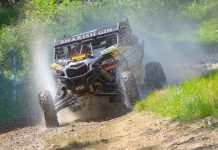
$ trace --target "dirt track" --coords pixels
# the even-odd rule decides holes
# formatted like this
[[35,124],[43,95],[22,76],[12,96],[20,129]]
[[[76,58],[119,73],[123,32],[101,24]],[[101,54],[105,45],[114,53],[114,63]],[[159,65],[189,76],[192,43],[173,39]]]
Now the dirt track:
[[203,121],[190,125],[182,125],[171,119],[157,117],[150,113],[138,113],[134,112],[124,116],[106,121],[79,122],[75,121],[71,123],[58,128],[48,129],[44,128],[43,126],[29,127],[24,128],[0,135],[0,149],[6,150],[11,149],[51,149],[123,149],[135,149],[139,150],[154,149],[218,149],[218,129],[212,127],[210,121]]

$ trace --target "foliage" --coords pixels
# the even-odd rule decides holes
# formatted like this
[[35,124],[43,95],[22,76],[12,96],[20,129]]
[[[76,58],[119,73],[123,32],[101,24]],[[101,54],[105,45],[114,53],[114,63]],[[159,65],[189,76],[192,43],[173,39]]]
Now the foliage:
[[200,21],[204,21],[209,19],[212,18],[218,17],[218,13],[217,11],[218,5],[218,1],[216,0],[198,0],[200,1],[194,0],[193,2],[187,5],[185,5],[185,6],[182,13],[186,16],[192,19]]
[[43,23],[40,23],[40,20],[34,19],[32,18],[18,23],[15,25],[13,25],[2,28],[0,35],[0,63],[1,69],[0,74],[10,78],[10,74],[12,73],[12,55],[9,50],[10,47],[16,48],[17,63],[18,77],[19,75],[20,74],[24,74],[29,72],[31,67],[30,61],[31,57],[31,52],[33,39],[37,37],[39,33],[39,30],[42,34],[42,32],[46,33],[46,29]]
[[205,21],[202,25],[200,29],[199,35],[201,40],[204,42],[217,42],[218,40],[218,18],[213,18],[208,21]]
[[17,7],[13,6],[9,6],[5,7],[0,7],[0,18],[1,16],[0,23],[0,27],[7,25],[8,25],[13,22],[15,22],[18,16],[19,11]]
[[196,27],[199,31],[196,32],[197,36],[198,34],[198,38],[201,42],[208,43],[218,43],[217,35],[218,25],[217,19],[218,17],[218,10],[217,12],[218,6],[218,1],[216,0],[198,0],[200,1],[195,0],[194,1],[184,6],[182,13],[184,16],[188,18],[197,25]]
[[218,93],[218,85],[216,84],[218,81],[218,72],[213,72],[213,73],[191,81],[187,81],[179,86],[171,86],[167,87],[162,90],[151,93],[147,98],[142,101],[138,102],[135,106],[135,110],[140,112],[145,111],[152,111],[158,114],[165,116],[170,116],[175,118],[181,121],[187,121],[189,122],[197,119],[202,118],[209,116],[218,117],[218,101],[217,97]]

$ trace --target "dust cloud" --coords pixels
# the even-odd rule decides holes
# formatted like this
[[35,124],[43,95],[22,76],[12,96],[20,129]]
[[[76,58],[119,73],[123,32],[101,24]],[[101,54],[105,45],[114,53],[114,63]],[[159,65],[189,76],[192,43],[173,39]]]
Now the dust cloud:
[[[144,41],[144,55],[142,64],[143,68],[144,73],[144,67],[147,63],[154,61],[159,62],[162,66],[166,76],[167,85],[171,84],[176,85],[182,84],[184,81],[193,79],[200,76],[206,72],[205,68],[202,67],[202,63],[204,63],[204,59],[207,54],[204,48],[199,43],[191,41],[186,40],[182,41],[177,40],[169,39],[160,34],[173,34],[169,29],[161,28],[159,35],[156,31],[152,31],[152,28],[148,28],[144,20],[136,20],[136,18],[132,18],[130,21],[131,26],[133,29],[133,33],[136,34],[140,41]],[[139,85],[140,98],[143,99],[153,90],[148,87]],[[176,34],[174,30],[173,35],[177,36],[181,33],[186,33],[186,30],[180,29]],[[160,25],[167,26],[167,22],[161,22],[161,19],[159,20]],[[180,26],[187,26],[186,22],[184,20],[183,25],[181,22]],[[142,68],[137,68],[140,70]],[[145,74],[143,73],[142,76]],[[145,16],[148,17],[150,16]],[[178,20],[173,20],[176,21]],[[193,37],[194,39],[194,34]]]
[[149,39],[147,39],[146,42],[145,51],[144,64],[148,63],[150,61],[157,61],[161,63],[165,72],[168,83],[173,84],[178,84],[188,79],[191,79],[202,74],[203,73],[203,69],[199,67],[204,55],[204,52],[200,46],[196,44],[184,43],[175,43],[167,41],[157,41]]
[[126,110],[123,104],[119,102],[115,103],[109,103],[109,97],[105,96],[99,96],[89,95],[87,94],[80,98],[80,100],[83,104],[83,106],[81,110],[74,113],[77,119],[84,120],[94,120],[98,121],[102,119],[102,120],[109,119],[114,117],[118,117],[118,116],[123,114],[126,113]]
[[123,104],[121,103],[109,103],[109,98],[106,96],[97,96],[86,94],[88,95],[81,96],[79,99],[82,105],[81,110],[79,110],[75,112],[73,111],[73,107],[69,107],[64,109],[59,112],[58,113],[58,119],[61,124],[65,124],[71,122],[75,120],[85,121],[89,121],[90,120],[95,121],[106,120],[112,118],[117,117],[126,113],[126,110]]

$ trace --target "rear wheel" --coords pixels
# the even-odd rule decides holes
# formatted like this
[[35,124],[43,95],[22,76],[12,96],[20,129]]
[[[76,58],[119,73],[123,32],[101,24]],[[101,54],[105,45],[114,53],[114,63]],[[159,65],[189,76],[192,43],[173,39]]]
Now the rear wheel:
[[128,71],[125,71],[121,73],[120,84],[121,91],[122,95],[122,98],[128,110],[129,108],[131,111],[134,104],[138,99],[139,101],[139,93],[135,79],[133,73],[132,73]]
[[52,102],[52,97],[49,91],[43,91],[38,94],[39,102],[43,111],[44,115],[44,116],[46,127],[57,127],[59,124],[53,101]]
[[165,83],[166,83],[166,77],[162,67],[160,63],[158,62],[151,62],[147,64],[146,63],[145,70],[145,82],[147,86],[153,89],[158,89],[162,88]]

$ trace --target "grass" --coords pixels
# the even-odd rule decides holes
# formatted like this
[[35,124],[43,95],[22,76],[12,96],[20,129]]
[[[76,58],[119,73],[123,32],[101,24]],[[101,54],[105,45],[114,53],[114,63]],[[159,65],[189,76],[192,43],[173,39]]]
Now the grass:
[[161,90],[151,93],[148,97],[141,101],[135,104],[134,109],[140,112],[147,111],[151,111],[159,115],[172,117],[180,121],[185,122],[191,122],[198,119],[210,116],[213,117],[218,117],[218,71],[214,71],[208,75],[203,76],[199,78],[189,81],[184,82],[182,85],[176,86],[168,86]]

